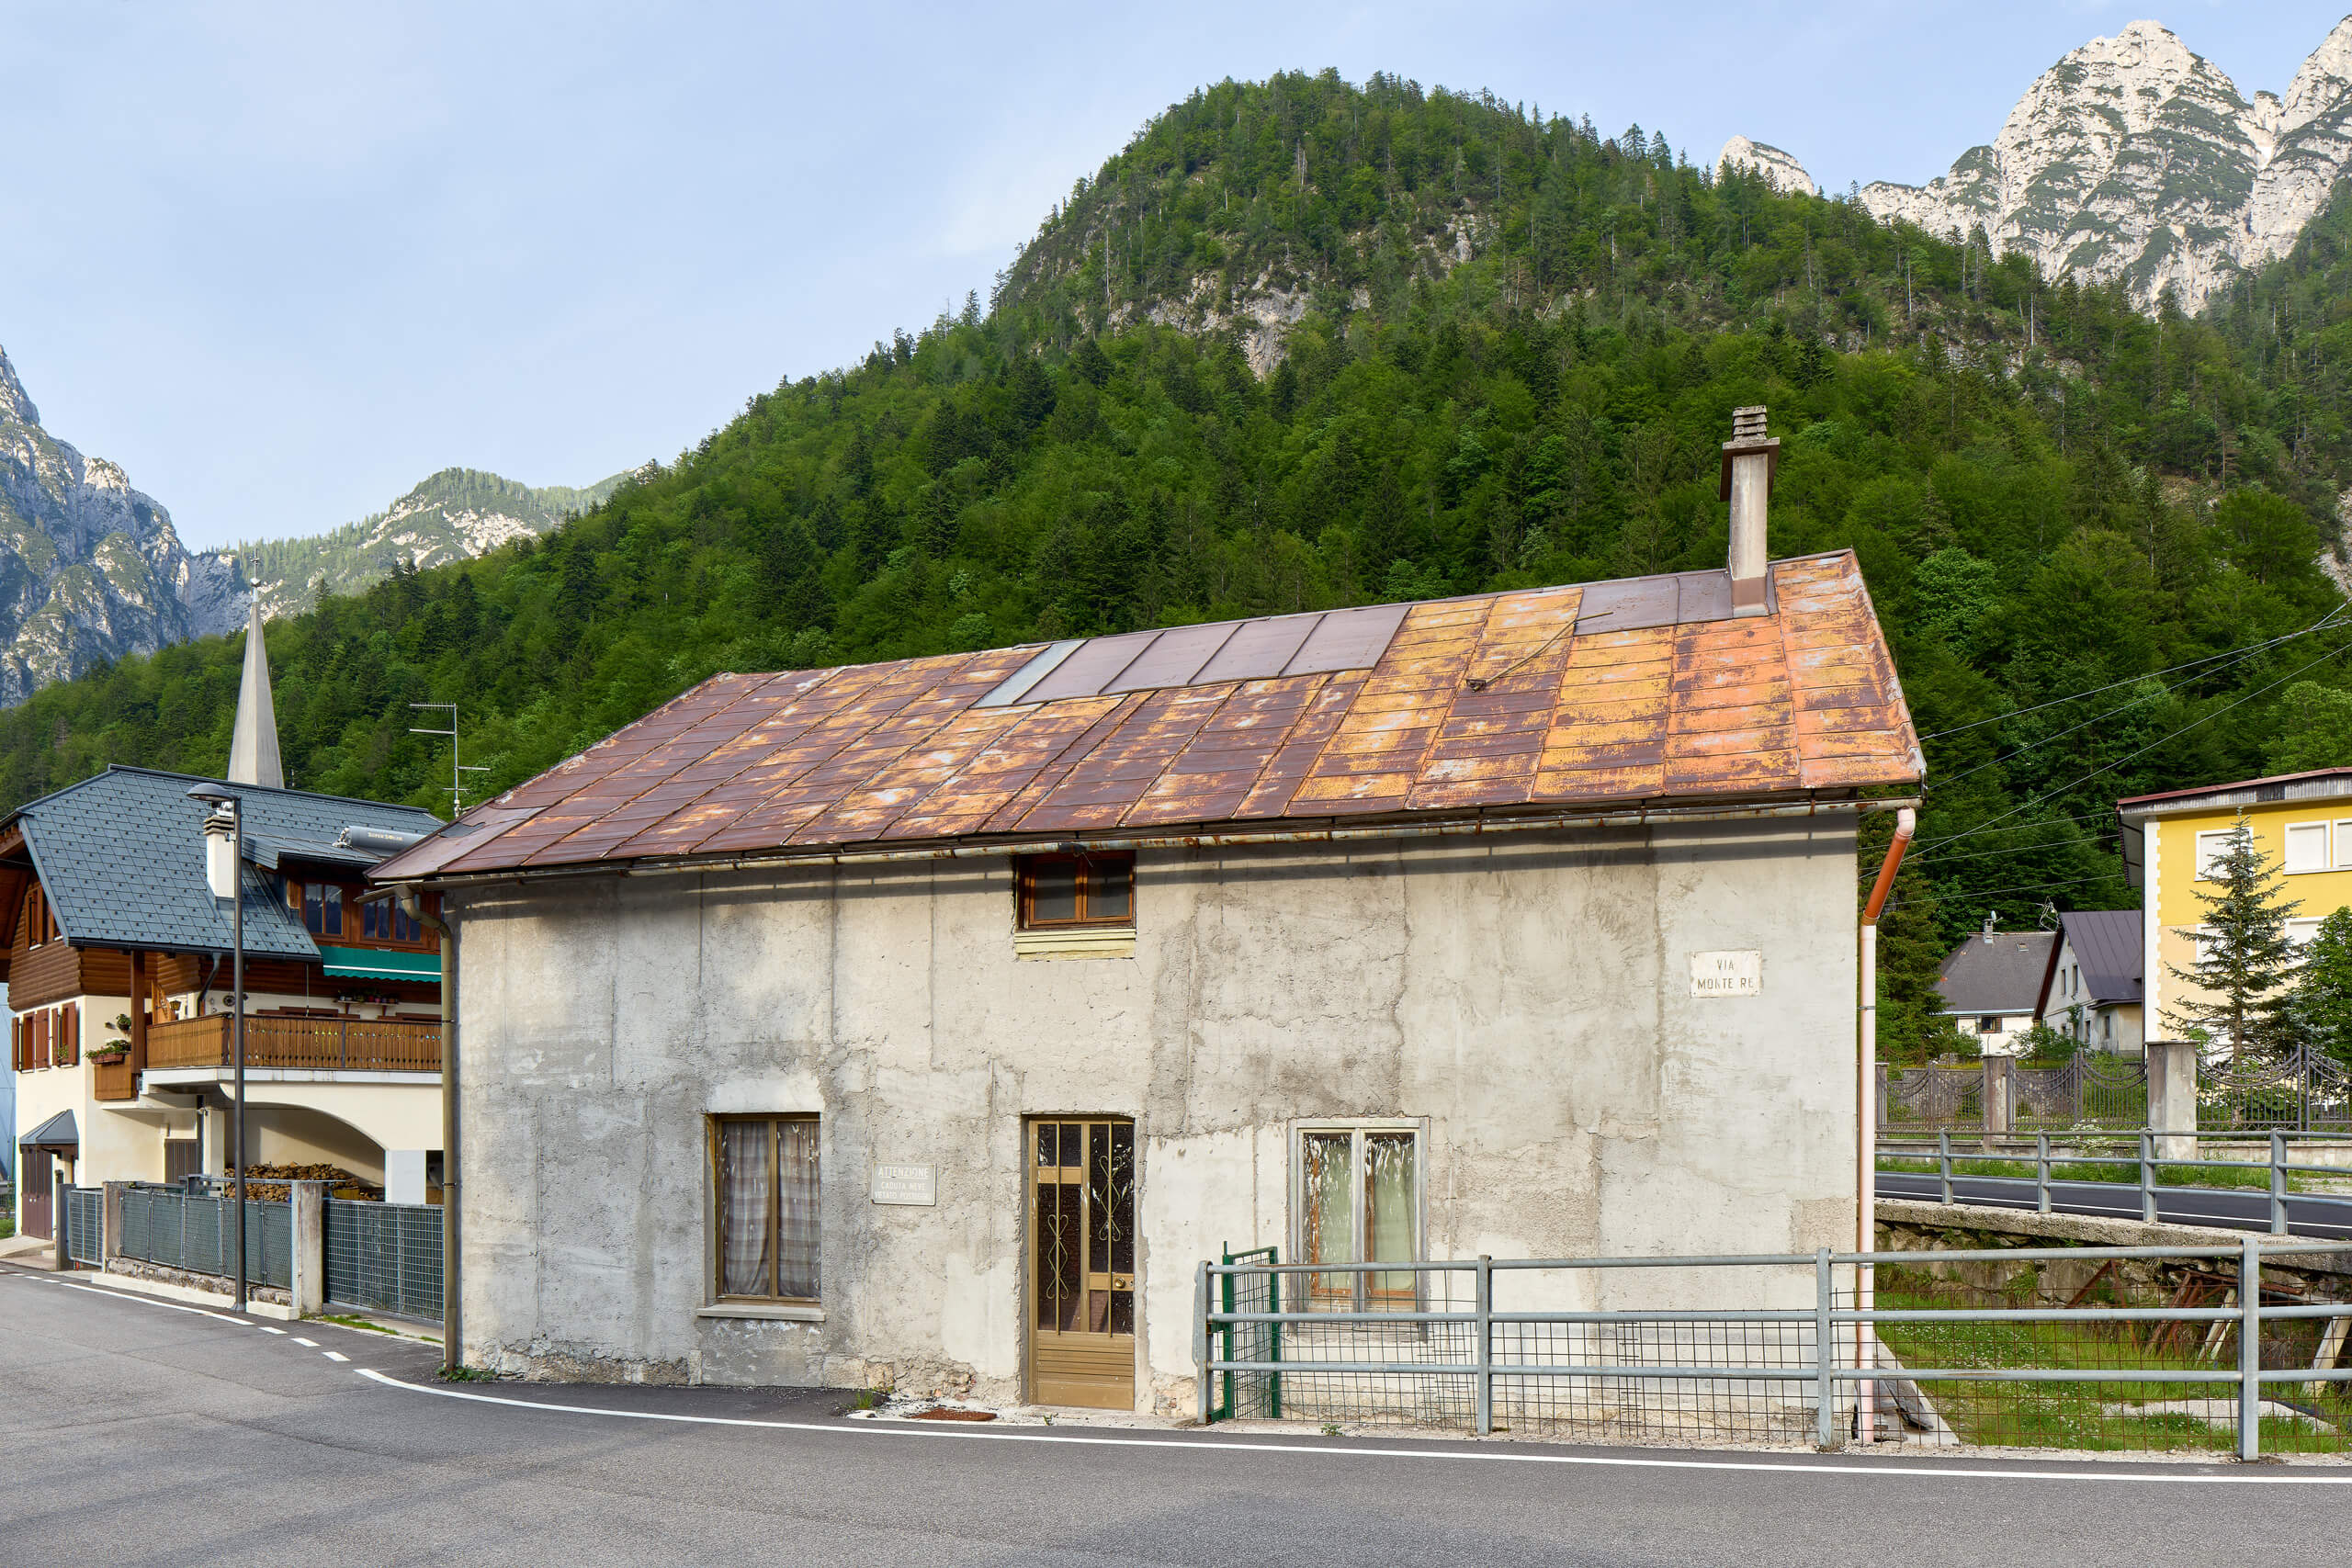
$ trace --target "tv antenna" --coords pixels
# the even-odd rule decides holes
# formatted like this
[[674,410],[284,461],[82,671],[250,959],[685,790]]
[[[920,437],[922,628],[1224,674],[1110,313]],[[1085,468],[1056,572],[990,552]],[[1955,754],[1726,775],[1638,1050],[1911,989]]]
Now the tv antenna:
[[413,709],[427,709],[446,712],[448,716],[448,728],[445,729],[411,727],[410,732],[414,734],[448,737],[451,740],[452,784],[447,788],[452,796],[452,818],[463,813],[463,773],[469,772],[489,772],[488,766],[465,765],[459,760],[458,706],[452,703],[413,703],[409,705]]

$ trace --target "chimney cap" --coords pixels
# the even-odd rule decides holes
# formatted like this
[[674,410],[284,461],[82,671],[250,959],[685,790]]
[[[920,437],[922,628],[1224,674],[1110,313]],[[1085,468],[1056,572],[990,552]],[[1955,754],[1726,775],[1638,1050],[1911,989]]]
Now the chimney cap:
[[1733,439],[1723,444],[1718,500],[1730,501],[1735,457],[1744,455],[1762,454],[1767,459],[1766,491],[1769,496],[1777,470],[1780,441],[1767,435],[1767,409],[1763,404],[1736,408],[1733,412]]

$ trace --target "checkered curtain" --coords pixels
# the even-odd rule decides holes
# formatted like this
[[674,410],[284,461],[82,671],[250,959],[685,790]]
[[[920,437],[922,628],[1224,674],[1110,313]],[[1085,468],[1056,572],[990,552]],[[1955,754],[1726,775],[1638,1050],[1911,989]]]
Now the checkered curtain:
[[820,1265],[819,1192],[819,1123],[813,1120],[797,1120],[778,1123],[780,1177],[779,1237],[776,1294],[813,1300],[819,1296]]
[[771,1122],[744,1121],[721,1122],[721,1290],[723,1294],[764,1296],[770,1293],[769,1224],[773,1209],[773,1175],[770,1163]]

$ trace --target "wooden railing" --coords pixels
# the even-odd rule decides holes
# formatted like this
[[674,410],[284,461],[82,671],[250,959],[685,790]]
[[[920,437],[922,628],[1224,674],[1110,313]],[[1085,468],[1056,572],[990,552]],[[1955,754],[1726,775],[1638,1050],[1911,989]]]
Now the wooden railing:
[[95,1081],[93,1097],[99,1101],[124,1101],[135,1100],[138,1094],[137,1077],[127,1057],[115,1062],[97,1061],[93,1063]]
[[[441,1068],[440,1029],[438,1022],[343,1018],[290,1018],[262,1015],[245,1020],[246,1066],[322,1070],[433,1072]],[[231,1065],[231,1018],[223,1013],[150,1025],[147,1031],[147,1066],[152,1069],[173,1067],[223,1067]]]

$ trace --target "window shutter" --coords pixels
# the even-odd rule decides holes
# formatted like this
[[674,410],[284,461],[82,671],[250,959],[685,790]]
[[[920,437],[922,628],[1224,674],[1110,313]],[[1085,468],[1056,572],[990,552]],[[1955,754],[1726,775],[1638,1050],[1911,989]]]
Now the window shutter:
[[79,1003],[67,1003],[61,1011],[62,1040],[61,1046],[64,1066],[78,1066],[80,1058]]
[[2284,870],[2289,873],[2307,873],[2326,870],[2329,864],[2328,843],[2328,825],[2324,822],[2288,825],[2284,830]]

